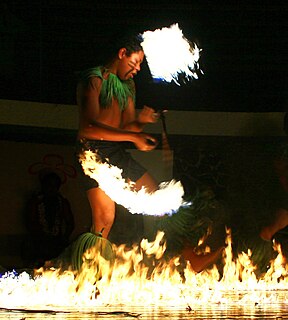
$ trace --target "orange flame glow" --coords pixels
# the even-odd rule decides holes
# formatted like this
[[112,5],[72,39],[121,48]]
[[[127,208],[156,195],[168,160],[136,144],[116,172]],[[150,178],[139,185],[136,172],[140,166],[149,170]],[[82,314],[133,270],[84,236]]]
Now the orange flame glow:
[[[199,273],[195,273],[190,266],[189,262],[183,263],[178,255],[168,260],[163,259],[166,246],[163,240],[164,232],[158,232],[155,241],[150,243],[144,238],[139,245],[128,248],[123,245],[114,246],[116,256],[113,266],[106,260],[97,257],[97,264],[93,265],[93,248],[86,253],[88,263],[78,272],[67,271],[63,272],[54,269],[46,270],[41,269],[36,271],[33,278],[24,272],[17,276],[7,273],[0,280],[0,307],[11,308],[46,308],[71,310],[110,306],[158,306],[165,306],[184,307],[188,305],[199,305],[204,303],[227,304],[237,300],[237,304],[243,305],[275,301],[277,299],[276,290],[287,290],[287,268],[280,247],[275,245],[278,254],[265,275],[256,276],[255,267],[250,259],[251,253],[242,253],[237,258],[233,258],[230,232],[229,229],[226,240],[227,246],[223,254],[223,269],[222,276],[216,265]],[[95,282],[95,275],[98,269],[101,264],[101,278]]]
[[126,182],[124,178],[122,178],[122,170],[115,166],[105,163],[100,162],[97,158],[97,154],[91,151],[85,151],[82,155],[80,159],[81,164],[86,175],[88,175],[99,183],[100,188],[112,199],[117,203],[124,206],[126,208],[132,213],[142,213],[146,215],[158,215],[171,214],[179,209],[180,206],[185,205],[183,198],[184,192],[181,182],[177,182],[173,180],[169,182],[164,182],[159,185],[159,190],[149,194],[144,188],[138,191],[134,191],[134,182]]

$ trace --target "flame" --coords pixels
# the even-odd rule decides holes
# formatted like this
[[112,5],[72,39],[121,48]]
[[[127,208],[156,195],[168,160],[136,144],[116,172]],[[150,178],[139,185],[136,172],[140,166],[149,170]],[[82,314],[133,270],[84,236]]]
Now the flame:
[[153,31],[145,31],[142,36],[144,40],[141,44],[145,54],[151,74],[154,79],[159,79],[168,82],[174,82],[179,85],[178,79],[180,75],[185,75],[185,79],[189,80],[193,78],[198,79],[197,71],[199,67],[200,50],[196,44],[191,44],[183,35],[182,31],[179,28],[177,23],[167,28],[157,29]]
[[[45,308],[56,310],[90,310],[95,307],[99,310],[108,306],[143,307],[186,307],[191,305],[195,306],[219,304],[225,306],[230,303],[245,306],[263,303],[274,303],[278,300],[287,298],[285,292],[287,285],[287,267],[279,245],[275,245],[274,249],[278,252],[277,258],[271,262],[270,267],[264,275],[257,276],[255,272],[256,268],[251,261],[251,252],[242,253],[237,257],[233,258],[231,234],[228,229],[226,241],[227,246],[223,254],[223,269],[222,276],[216,265],[199,273],[195,273],[188,262],[183,263],[178,255],[167,260],[164,255],[166,247],[163,232],[158,232],[155,241],[149,242],[145,239],[131,248],[124,245],[114,246],[115,254],[114,265],[98,256],[97,263],[93,263],[93,248],[88,250],[86,258],[87,264],[78,272],[68,270],[64,272],[53,268],[49,270],[40,269],[35,271],[34,278],[25,272],[18,275],[12,272],[4,274],[0,280],[0,307],[12,309],[19,308],[43,310]],[[100,265],[102,277],[95,282],[95,272],[99,272]],[[284,297],[278,294],[276,290],[283,290]]]
[[81,164],[86,175],[88,175],[99,183],[100,188],[112,199],[117,203],[124,206],[126,208],[133,214],[158,215],[171,214],[179,209],[180,206],[188,204],[183,200],[184,190],[182,184],[173,180],[169,182],[162,182],[159,186],[159,190],[152,193],[147,192],[144,187],[138,191],[134,190],[135,182],[127,182],[122,176],[122,170],[115,166],[105,163],[100,162],[97,158],[97,154],[89,150],[83,153],[80,159]]

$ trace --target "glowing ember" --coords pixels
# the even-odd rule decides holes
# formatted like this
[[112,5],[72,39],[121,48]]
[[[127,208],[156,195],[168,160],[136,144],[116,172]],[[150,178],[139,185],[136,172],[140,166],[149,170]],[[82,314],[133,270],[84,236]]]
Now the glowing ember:
[[162,80],[167,82],[171,82],[173,81],[178,84],[178,80],[180,75],[184,76],[187,81],[193,78],[198,79],[197,71],[199,68],[200,49],[196,45],[189,42],[183,35],[182,31],[179,28],[177,23],[167,28],[157,29],[154,31],[145,31],[142,36],[144,40],[141,44],[145,54],[151,74],[154,79]]
[[168,183],[161,183],[158,190],[152,193],[148,193],[144,188],[138,191],[134,191],[134,182],[127,183],[121,174],[122,170],[115,166],[97,161],[97,155],[91,151],[85,151],[80,160],[85,173],[98,182],[101,189],[112,199],[117,203],[124,206],[126,208],[133,214],[158,215],[171,214],[179,209],[179,207],[186,204],[183,200],[184,191],[181,183],[173,180]]
[[113,269],[106,260],[101,261],[102,278],[95,284],[95,270],[89,262],[89,268],[84,266],[80,273],[69,271],[62,273],[57,270],[37,270],[36,275],[32,279],[25,271],[19,275],[8,273],[0,278],[0,307],[13,309],[20,308],[46,309],[85,310],[110,306],[140,307],[163,306],[183,307],[207,304],[225,305],[229,304],[246,305],[276,302],[277,296],[276,290],[281,290],[285,293],[287,286],[287,269],[283,264],[283,257],[279,246],[274,247],[278,250],[278,255],[272,263],[266,274],[261,276],[256,276],[255,269],[250,259],[250,253],[243,253],[235,260],[232,255],[231,234],[227,235],[227,246],[223,256],[224,265],[222,275],[215,266],[198,274],[193,271],[189,264],[181,264],[178,256],[172,258],[168,261],[163,258],[165,251],[164,234],[159,232],[154,242],[149,242],[145,240],[129,249],[123,245],[114,248],[116,257]]

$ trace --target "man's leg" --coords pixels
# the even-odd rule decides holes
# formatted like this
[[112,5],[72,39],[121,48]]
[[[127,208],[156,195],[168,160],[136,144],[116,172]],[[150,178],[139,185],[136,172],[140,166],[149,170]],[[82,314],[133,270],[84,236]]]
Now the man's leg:
[[148,192],[153,192],[157,190],[159,186],[158,185],[155,179],[147,172],[143,174],[143,176],[138,179],[135,184],[135,188],[136,190],[140,190],[143,186],[144,187],[146,188]]
[[216,250],[213,252],[208,253],[204,254],[196,254],[193,247],[185,246],[181,253],[181,254],[183,258],[187,261],[189,261],[191,266],[194,271],[198,273],[202,271],[213,264],[214,263],[216,263],[218,259],[222,254],[224,250],[224,247],[220,247]]
[[[195,272],[200,272],[212,264],[217,261],[217,260],[221,255],[224,249],[221,245],[216,251],[202,255],[198,255],[194,252],[194,248],[190,247],[185,247],[181,253],[184,259],[189,261],[191,266]],[[152,192],[158,190],[158,185],[154,178],[147,173],[146,173],[139,179],[138,179],[135,186],[138,191],[142,186],[146,187],[148,192]],[[154,217],[152,216],[145,220],[144,221],[144,236],[150,235],[152,229],[154,231],[156,226],[159,221],[159,217]]]
[[93,228],[95,232],[100,232],[104,229],[102,233],[103,238],[108,238],[109,233],[112,227],[115,217],[115,203],[103,190],[99,188],[93,188],[88,190],[87,193],[88,198],[92,212],[92,222]]

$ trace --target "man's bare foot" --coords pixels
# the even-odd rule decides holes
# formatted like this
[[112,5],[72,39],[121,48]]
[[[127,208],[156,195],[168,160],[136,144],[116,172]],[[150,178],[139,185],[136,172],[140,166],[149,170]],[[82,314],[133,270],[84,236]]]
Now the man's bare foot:
[[189,261],[191,266],[194,271],[198,273],[202,271],[213,263],[216,262],[219,257],[222,253],[225,247],[221,247],[216,250],[216,251],[205,254],[197,254],[194,252],[194,248],[190,247],[187,247],[183,249],[182,254],[183,258],[188,261]]

